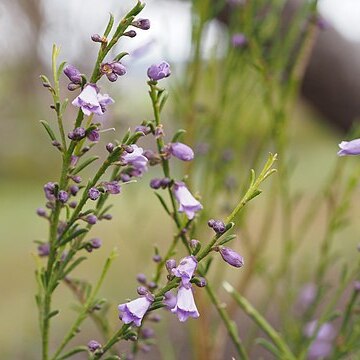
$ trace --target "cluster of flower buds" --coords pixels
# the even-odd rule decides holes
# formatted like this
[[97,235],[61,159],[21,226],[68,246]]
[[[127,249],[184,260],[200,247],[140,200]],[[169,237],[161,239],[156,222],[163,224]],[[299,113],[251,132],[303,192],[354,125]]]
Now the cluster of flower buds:
[[118,76],[122,76],[126,74],[126,70],[125,66],[122,63],[115,61],[114,62],[101,64],[100,68],[100,72],[104,75],[106,75],[109,81],[114,82],[118,79]]
[[69,65],[66,66],[63,71],[65,75],[69,78],[70,82],[68,85],[68,89],[71,91],[75,90],[80,87],[83,81],[82,75],[78,69],[74,66],[69,64]]
[[157,190],[155,189],[160,189],[160,188],[164,189],[171,186],[172,185],[172,181],[170,178],[164,177],[166,178],[155,178],[150,181],[150,186],[151,188]]
[[147,72],[147,74],[150,79],[151,80],[156,82],[157,81],[170,76],[171,74],[170,65],[166,62],[165,61],[158,64],[159,65],[154,64],[150,66]]
[[219,220],[210,219],[208,222],[208,226],[212,228],[215,232],[217,234],[221,234],[225,233],[226,229],[226,227],[225,223]]

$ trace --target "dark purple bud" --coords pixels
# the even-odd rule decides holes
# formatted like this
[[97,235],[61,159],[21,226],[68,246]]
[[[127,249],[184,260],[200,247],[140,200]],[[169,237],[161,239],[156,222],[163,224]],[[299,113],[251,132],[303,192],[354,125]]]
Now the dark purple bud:
[[59,149],[61,149],[62,148],[60,142],[56,140],[54,140],[53,142],[52,140],[52,145],[58,148]]
[[37,215],[41,217],[47,217],[47,214],[45,209],[43,208],[38,208],[36,211]]
[[129,154],[130,154],[134,152],[134,148],[131,146],[127,146],[129,145],[125,146],[124,145],[124,150]]
[[111,66],[113,71],[116,75],[121,76],[125,75],[127,71],[125,66],[119,62],[114,62],[110,64],[112,65]]
[[157,81],[167,77],[170,76],[171,73],[170,66],[167,62],[163,62],[158,65],[153,64],[153,65],[148,68],[147,74],[149,78],[153,81]]
[[237,33],[232,36],[231,42],[233,47],[236,48],[242,48],[247,45],[247,39],[245,35],[241,33]]
[[105,75],[107,76],[107,77],[109,81],[114,82],[117,80],[118,76],[114,73],[113,72]]
[[148,293],[148,289],[143,286],[139,286],[138,288],[137,286],[137,293],[141,296],[143,296],[147,294]]
[[354,289],[356,292],[360,292],[360,281],[355,281],[354,284]]
[[91,340],[87,345],[90,352],[94,352],[98,349],[101,348],[101,344],[95,340]]
[[73,201],[69,203],[69,207],[74,209],[75,208],[76,208],[78,203],[76,202],[78,201]]
[[92,215],[88,215],[85,220],[87,220],[85,221],[89,223],[87,224],[94,225],[96,224],[98,219],[97,218],[95,215],[91,214]]
[[81,183],[82,179],[80,176],[71,176],[71,179],[76,183]]
[[147,353],[151,351],[151,346],[148,344],[141,344],[140,347],[141,351],[145,353]]
[[196,286],[201,287],[205,287],[207,284],[206,279],[202,277],[194,277],[192,280],[192,281]]
[[154,282],[149,282],[148,285],[149,289],[151,289],[152,290],[157,288],[157,284]]
[[241,267],[244,265],[244,261],[243,257],[236,252],[231,249],[226,247],[220,246],[219,249],[220,254],[225,262],[226,262],[230,265],[236,267]]
[[104,185],[105,188],[108,193],[113,194],[119,194],[121,192],[121,188],[120,184],[116,181],[112,181],[110,182],[105,182]]
[[139,283],[144,284],[146,283],[146,276],[144,274],[140,273],[139,273],[136,278]]
[[218,234],[221,234],[225,232],[226,228],[225,224],[224,223],[224,222],[218,220],[216,221],[215,221],[212,227],[214,231]]
[[156,263],[157,263],[161,262],[162,258],[159,254],[157,254],[153,256],[152,260]]
[[75,167],[79,159],[79,157],[74,155],[71,155],[70,164],[72,167]]
[[123,173],[120,175],[120,177],[123,182],[127,182],[131,180],[131,176],[129,174]]
[[94,250],[92,249],[97,249],[101,247],[102,243],[100,239],[99,238],[95,238],[90,240],[89,241],[86,245],[85,248],[88,252],[92,252]]
[[95,201],[96,200],[100,197],[101,193],[100,192],[97,188],[90,188],[88,192],[88,195],[90,199]]
[[148,19],[138,19],[134,21],[133,21],[131,25],[138,28],[142,30],[146,30],[150,29],[150,20]]
[[188,146],[182,143],[178,142],[174,143],[171,143],[169,149],[170,149],[170,153],[177,158],[183,161],[189,161],[193,160],[194,156],[194,153],[192,149]]
[[79,70],[75,67],[74,66],[69,64],[69,65],[66,66],[63,71],[64,73],[69,79],[72,83],[77,84],[81,84],[82,80],[81,74]]
[[[143,125],[138,125],[140,126],[135,127],[135,132],[141,132],[145,135],[149,134],[151,131],[152,130],[148,127]],[[145,156],[144,153],[143,155]]]
[[210,219],[208,222],[208,226],[212,228],[213,228],[214,224],[215,224],[215,220],[214,219]]
[[62,204],[66,203],[69,197],[68,193],[66,191],[62,190],[60,190],[58,194],[58,199]]
[[79,140],[83,139],[86,135],[86,132],[84,128],[80,127],[79,127],[77,128],[76,128],[68,134],[68,138],[72,140]]
[[161,321],[161,316],[158,314],[153,314],[153,315],[148,317],[149,320],[153,322],[157,322],[156,323]]
[[150,187],[153,189],[158,189],[160,188],[162,183],[162,179],[159,179],[155,178],[151,180],[150,183]]
[[79,89],[81,85],[79,84],[75,84],[72,82],[70,82],[67,86],[68,90],[70,91],[74,91],[78,89],[78,87]]
[[50,244],[48,243],[43,243],[45,244],[41,244],[37,247],[38,253],[39,256],[42,257],[48,256],[50,252]]
[[166,268],[170,275],[171,273],[172,275],[172,269],[175,268],[176,268],[176,261],[173,259],[168,259],[165,264]]
[[87,133],[87,137],[90,141],[94,142],[98,142],[100,138],[99,130],[95,129]]
[[56,183],[50,182],[48,182],[48,183],[44,185],[44,190],[46,198],[50,201],[51,201],[55,200],[54,191],[55,193]]
[[149,339],[154,337],[155,333],[153,329],[151,328],[144,328],[142,329],[141,330],[141,335],[143,339]]
[[104,214],[102,217],[102,219],[108,220],[112,220],[112,215],[110,214]]
[[93,34],[91,37],[92,41],[100,43],[104,42],[104,39],[98,34]]
[[171,183],[172,185],[172,180],[170,178],[164,177],[166,178],[161,179],[161,187],[164,189],[168,187],[170,187]]
[[79,187],[77,185],[73,185],[71,186],[70,186],[69,190],[71,195],[74,196],[76,196],[79,190]]
[[106,146],[106,150],[110,153],[112,152],[114,148],[114,144],[110,143],[109,142]]
[[124,33],[123,32],[123,36],[126,36],[132,38],[136,36],[137,35],[136,31],[132,30],[130,30],[128,31]]

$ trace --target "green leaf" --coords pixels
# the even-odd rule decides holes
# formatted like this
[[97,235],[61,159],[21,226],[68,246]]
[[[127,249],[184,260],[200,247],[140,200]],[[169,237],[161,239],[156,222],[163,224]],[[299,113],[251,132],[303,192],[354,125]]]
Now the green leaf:
[[123,52],[119,53],[116,57],[115,55],[114,61],[118,62],[119,61],[125,56],[129,55],[129,53],[127,52]]
[[275,355],[276,359],[281,359],[282,357],[282,355],[280,351],[271,343],[265,339],[261,338],[257,338],[259,339],[256,339],[256,343],[263,347],[267,350],[274,355]]
[[179,129],[174,135],[171,141],[172,143],[177,142],[180,137],[187,132],[185,131],[187,130],[181,129]]
[[109,16],[110,16],[109,21],[103,35],[103,37],[107,38],[113,26],[114,22],[114,18],[113,14],[110,13]]
[[73,175],[75,175],[77,174],[92,163],[98,159],[99,159],[99,156],[94,156],[89,158],[77,166],[72,172]]
[[55,310],[53,311],[48,314],[48,318],[50,319],[52,317],[56,316],[59,312],[59,310]]
[[73,233],[64,239],[60,242],[60,246],[62,246],[66,244],[72,240],[88,232],[89,230],[84,228],[73,232]]
[[88,352],[88,347],[86,346],[79,346],[74,348],[68,352],[61,356],[56,358],[56,360],[63,360],[68,358],[75,354],[82,352]]
[[59,79],[62,72],[66,64],[66,62],[62,62],[58,68],[57,74],[57,78]]
[[88,258],[84,256],[77,259],[71,264],[70,264],[66,270],[67,271],[64,271],[62,276],[60,277],[64,278],[65,277],[77,267],[81,263]]
[[223,239],[220,241],[218,245],[223,245],[235,239],[236,237],[236,235],[234,234],[230,235],[228,235]]
[[168,214],[169,215],[171,216],[171,213],[166,204],[165,200],[156,192],[154,192],[155,194],[158,198],[161,204],[165,210]]
[[43,120],[40,120],[40,122],[43,126],[47,132],[52,141],[57,141],[56,137],[53,131],[47,121]]
[[122,144],[126,144],[128,139],[129,139],[131,133],[130,128],[129,128],[125,134],[122,140]]
[[126,16],[125,18],[127,19],[134,16],[138,15],[142,10],[145,6],[145,3],[141,3],[139,0],[137,3],[129,12]]

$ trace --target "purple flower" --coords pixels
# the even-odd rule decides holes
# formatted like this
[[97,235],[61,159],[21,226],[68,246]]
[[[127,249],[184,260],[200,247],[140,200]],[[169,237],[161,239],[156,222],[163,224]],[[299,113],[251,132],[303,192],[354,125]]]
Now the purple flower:
[[170,66],[166,61],[162,62],[158,65],[152,64],[148,69],[147,74],[150,79],[154,81],[157,81],[167,77],[170,76],[171,73]]
[[121,76],[125,75],[126,73],[126,67],[122,64],[119,62],[113,62],[111,65],[113,71],[116,75]]
[[194,156],[194,153],[192,149],[188,146],[182,143],[178,142],[174,143],[171,143],[169,149],[171,154],[177,158],[184,161],[189,161],[193,160]]
[[56,200],[55,199],[54,192],[56,187],[56,183],[50,182],[48,182],[48,183],[44,185],[44,190],[46,198],[50,201]]
[[176,304],[172,310],[171,308],[171,312],[177,314],[179,321],[184,322],[190,317],[197,318],[199,317],[199,313],[196,306],[194,299],[193,294],[191,287],[188,288],[184,286],[180,286],[178,291],[176,300]]
[[333,345],[327,341],[315,340],[310,346],[308,352],[308,360],[315,360],[327,358],[331,354],[333,349]]
[[222,234],[224,233],[226,229],[226,225],[222,221],[218,220],[214,220],[212,219],[208,221],[208,226],[212,228],[218,234]]
[[131,25],[138,28],[142,30],[146,30],[150,29],[150,23],[149,19],[138,19],[134,21],[133,21]]
[[[316,340],[326,341],[330,342],[334,340],[336,336],[336,332],[334,327],[331,323],[327,322],[325,323],[324,323],[320,326],[316,335]],[[318,324],[316,320],[310,322],[305,326],[304,333],[307,337],[313,337],[317,328]]]
[[41,217],[47,217],[47,214],[45,209],[43,208],[38,208],[36,211],[37,215]]
[[101,344],[95,340],[91,340],[87,345],[89,350],[91,351],[89,352],[94,352],[101,347]]
[[121,192],[121,188],[120,184],[116,181],[112,181],[110,182],[105,182],[104,185],[105,188],[108,193],[113,194],[119,194]]
[[63,71],[66,76],[68,77],[71,82],[78,85],[81,84],[82,80],[81,74],[79,70],[74,66],[69,64],[69,65],[66,66]]
[[229,248],[222,246],[220,246],[219,249],[220,254],[225,262],[226,262],[230,265],[236,267],[241,267],[244,265],[244,261],[243,257],[233,250]]
[[128,152],[124,155],[122,155],[121,159],[126,165],[130,165],[134,168],[135,172],[133,172],[134,177],[135,176],[140,176],[145,172],[147,171],[147,166],[148,160],[143,154],[143,149],[134,144],[135,145],[131,145],[131,147],[133,151],[130,153]]
[[126,69],[124,65],[119,62],[113,62],[111,63],[107,63],[101,64],[100,70],[102,74],[105,74],[110,81],[113,82],[117,80],[118,76],[122,76],[126,74]]
[[232,36],[231,42],[233,47],[236,48],[241,48],[247,45],[247,39],[245,35],[241,33],[237,33]]
[[360,139],[354,139],[356,140],[348,141],[343,141],[339,144],[339,148],[342,149],[337,152],[338,156],[355,155],[359,155],[360,153]]
[[168,310],[170,310],[174,308],[176,306],[177,298],[172,291],[169,291],[164,294],[164,298],[163,302]]
[[143,328],[141,331],[141,335],[143,339],[149,339],[154,337],[155,333],[153,329],[151,328]]
[[100,192],[97,188],[90,188],[88,192],[88,195],[90,199],[95,201],[96,200],[100,197],[101,193]]
[[299,304],[303,309],[307,309],[314,301],[316,297],[317,293],[317,288],[315,284],[313,283],[306,283],[301,289],[298,299]]
[[79,96],[75,98],[72,104],[77,107],[80,107],[84,114],[88,116],[92,114],[92,113],[96,114],[101,115],[103,114],[107,105],[114,103],[114,100],[106,94],[102,95],[98,92],[98,87],[94,84],[87,84]]
[[39,256],[42,257],[48,256],[50,252],[50,244],[48,243],[43,243],[45,244],[41,244],[37,247],[38,253]]
[[182,259],[177,267],[172,269],[172,274],[176,276],[177,277],[181,278],[182,284],[182,286],[189,286],[190,281],[197,267],[197,263],[198,263],[195,257],[193,256],[188,256]]
[[98,142],[100,138],[100,135],[98,130],[96,129],[91,130],[87,135],[87,137],[90,141],[94,142]]
[[62,190],[60,190],[58,194],[58,199],[62,204],[66,203],[69,197],[68,193],[66,191]]
[[80,140],[86,137],[86,133],[85,129],[81,127],[77,127],[72,131],[68,133],[68,138],[75,141]]
[[91,214],[87,216],[85,220],[87,222],[89,223],[87,224],[94,225],[96,224],[98,219],[97,218],[95,215]]
[[196,212],[201,210],[203,208],[200,202],[194,198],[183,182],[175,182],[174,187],[174,194],[176,198],[180,205],[178,211],[181,212],[185,212],[185,213],[189,220],[193,219],[195,215]]
[[99,249],[101,247],[102,243],[101,239],[97,238],[94,238],[90,240],[89,241],[86,245],[86,247],[85,247],[88,252],[92,252],[93,249]]
[[146,313],[152,302],[148,297],[144,296],[124,304],[120,304],[118,307],[119,312],[120,312],[119,316],[124,323],[127,324],[134,322],[135,326],[139,327],[143,318]]

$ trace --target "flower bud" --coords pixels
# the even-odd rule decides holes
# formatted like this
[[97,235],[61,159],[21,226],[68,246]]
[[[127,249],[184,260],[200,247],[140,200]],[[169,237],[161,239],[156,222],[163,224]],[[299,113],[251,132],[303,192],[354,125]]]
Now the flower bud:
[[168,259],[165,264],[166,268],[170,275],[171,273],[172,275],[172,269],[175,268],[176,268],[176,261],[173,259]]
[[90,188],[88,192],[88,195],[90,199],[95,201],[96,200],[100,197],[101,193],[100,192],[97,188]]
[[151,328],[144,328],[142,329],[141,330],[141,335],[143,339],[149,339],[154,337],[155,333],[153,329]]
[[132,38],[136,36],[136,34],[137,36],[136,31],[132,30],[130,30],[128,31],[124,33],[123,32],[123,36],[126,36]]
[[98,349],[101,348],[101,344],[95,340],[91,340],[87,345],[90,352],[94,352]]
[[200,287],[205,287],[207,284],[206,279],[202,277],[195,277],[190,281],[193,283],[197,286]]
[[192,249],[192,254],[195,255],[198,253],[201,247],[201,245],[199,241],[195,239],[192,239],[189,244],[191,249]]
[[137,289],[137,293],[142,296],[146,295],[148,292],[147,288],[146,288],[143,286],[139,286]]
[[100,138],[100,135],[98,130],[96,129],[95,129],[91,130],[91,131],[87,133],[87,137],[90,141],[94,142],[98,142]]
[[48,243],[43,243],[45,244],[41,244],[37,247],[38,253],[39,256],[42,257],[48,256],[50,252],[50,244]]
[[216,221],[215,221],[212,227],[214,231],[218,234],[222,234],[226,231],[226,227],[224,223],[224,222],[218,220]]
[[241,267],[244,265],[244,261],[243,257],[236,252],[229,248],[223,246],[219,246],[219,250],[220,254],[225,262],[226,262],[230,265],[236,267]]
[[151,81],[157,81],[167,77],[171,75],[170,65],[166,62],[165,61],[157,65],[154,64],[148,68],[147,74]]
[[136,278],[139,283],[144,284],[146,283],[146,276],[144,274],[140,273],[139,273]]
[[163,180],[156,178],[155,178],[151,180],[150,183],[150,187],[153,189],[159,189],[161,186],[161,181]]
[[110,143],[109,142],[106,146],[106,150],[110,153],[112,152],[114,148],[114,144]]
[[113,71],[116,75],[121,76],[125,75],[127,71],[125,66],[119,62],[114,62],[110,64]]
[[138,28],[142,30],[146,30],[150,29],[150,20],[148,19],[138,19],[134,21],[133,21],[131,25]]
[[194,157],[194,153],[192,149],[188,146],[182,143],[178,142],[174,143],[171,143],[169,149],[171,154],[177,158],[183,161],[189,161],[193,160]]
[[98,219],[97,218],[95,215],[91,214],[92,215],[88,215],[85,220],[87,220],[85,221],[89,223],[87,224],[94,225],[96,224]]
[[157,263],[161,262],[162,258],[159,254],[157,254],[153,256],[152,260],[156,263]]
[[74,196],[76,196],[79,190],[79,187],[77,185],[73,185],[71,186],[70,186],[69,190],[71,195]]
[[60,190],[58,194],[58,199],[62,204],[66,203],[69,197],[68,193],[66,191],[62,190]]
[[46,210],[43,208],[38,208],[36,211],[37,215],[41,217],[46,217],[47,215]]
[[66,66],[63,71],[65,75],[69,78],[70,81],[75,84],[81,84],[82,80],[81,74],[79,70],[74,66],[69,64],[69,65]]

